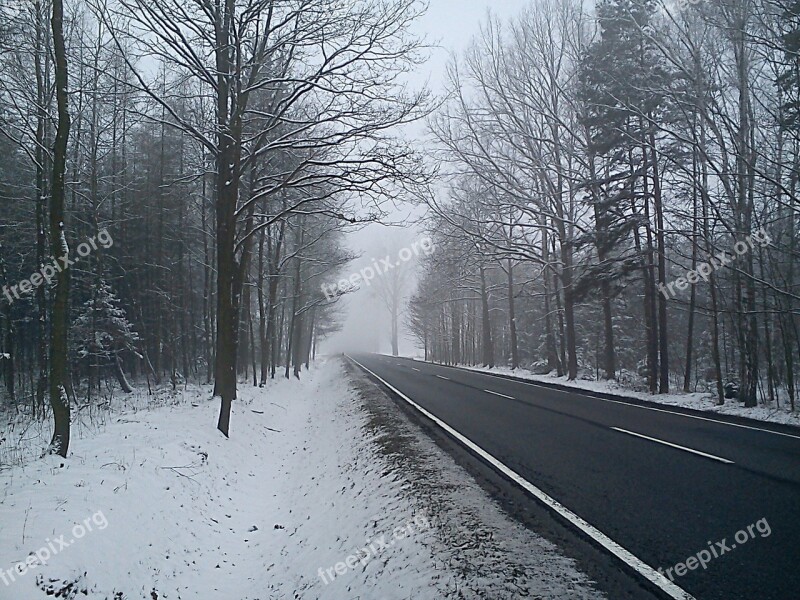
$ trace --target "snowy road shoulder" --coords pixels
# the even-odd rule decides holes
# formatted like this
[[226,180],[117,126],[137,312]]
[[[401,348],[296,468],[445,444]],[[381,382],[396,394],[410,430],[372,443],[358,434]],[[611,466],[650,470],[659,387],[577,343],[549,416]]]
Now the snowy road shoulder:
[[100,433],[77,440],[67,461],[49,457],[4,470],[0,476],[0,600],[38,600],[54,595],[95,599],[144,598],[262,599],[269,598],[367,598],[516,597],[521,588],[541,598],[601,598],[584,576],[550,544],[509,521],[468,476],[428,440],[424,440],[385,405],[377,404],[362,388],[364,381],[345,374],[341,361],[332,359],[294,381],[277,380],[264,389],[242,385],[234,410],[230,440],[215,431],[217,402],[209,400],[210,388],[190,389],[188,402],[116,416]]
[[568,558],[553,544],[512,519],[457,461],[406,416],[389,397],[358,368],[352,367],[351,372],[364,402],[363,406],[376,440],[393,470],[405,480],[404,490],[409,497],[427,508],[435,534],[426,540],[440,570],[427,591],[422,585],[407,596],[414,598],[492,598],[497,600],[530,597],[545,599],[579,599],[604,597],[572,559]]

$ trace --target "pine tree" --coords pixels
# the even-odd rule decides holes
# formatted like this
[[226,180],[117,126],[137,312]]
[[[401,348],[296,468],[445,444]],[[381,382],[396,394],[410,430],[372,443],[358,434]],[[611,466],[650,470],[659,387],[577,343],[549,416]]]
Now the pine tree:
[[[649,387],[654,394],[658,388],[663,394],[669,390],[666,300],[656,294],[656,284],[664,282],[666,272],[663,215],[655,133],[652,122],[659,117],[664,103],[664,93],[669,78],[652,39],[656,6],[654,0],[603,0],[596,6],[601,36],[589,49],[581,66],[580,96],[584,106],[582,120],[587,132],[588,151],[592,168],[586,186],[589,190],[595,216],[597,235],[595,240],[601,265],[599,276],[603,288],[606,337],[606,377],[613,377],[614,365],[612,353],[609,280],[615,276],[608,270],[615,261],[609,261],[614,247],[628,231],[632,230],[644,282],[644,305]],[[595,157],[603,159],[606,171],[598,174],[593,168]],[[651,220],[651,203],[655,219],[655,228]],[[644,226],[644,234],[640,235],[640,226]]]
[[87,361],[90,375],[90,388],[92,383],[92,373],[104,367],[111,366],[124,392],[129,394],[132,390],[125,377],[121,363],[121,355],[127,351],[138,355],[136,348],[140,337],[127,318],[126,312],[120,305],[120,300],[105,281],[101,279],[96,287],[92,298],[85,302],[73,325],[74,345],[79,360]]

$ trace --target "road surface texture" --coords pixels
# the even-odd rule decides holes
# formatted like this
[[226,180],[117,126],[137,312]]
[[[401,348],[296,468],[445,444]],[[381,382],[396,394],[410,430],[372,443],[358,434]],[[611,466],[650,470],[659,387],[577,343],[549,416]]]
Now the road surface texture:
[[[627,571],[642,579],[642,598],[652,589],[665,597],[678,597],[681,589],[699,600],[788,600],[800,597],[800,571],[798,567],[800,531],[800,432],[789,427],[728,419],[714,415],[701,416],[666,407],[660,409],[625,401],[614,401],[492,375],[382,355],[354,355],[355,361],[392,388],[391,393],[407,407],[410,399],[430,415],[419,417],[434,429],[453,428],[440,436],[451,438],[451,445],[467,448],[473,462],[491,463],[512,488],[536,488],[524,494],[530,503],[542,505],[576,533],[577,545],[591,543],[610,558],[601,568]],[[679,592],[663,577],[662,585],[646,582],[649,567],[670,575]],[[569,536],[555,533],[561,544],[570,545]],[[591,561],[585,550],[577,550],[578,558]],[[569,515],[586,522],[586,527],[569,520]],[[515,483],[509,480],[509,471],[522,478]],[[551,499],[562,508],[547,506]]]

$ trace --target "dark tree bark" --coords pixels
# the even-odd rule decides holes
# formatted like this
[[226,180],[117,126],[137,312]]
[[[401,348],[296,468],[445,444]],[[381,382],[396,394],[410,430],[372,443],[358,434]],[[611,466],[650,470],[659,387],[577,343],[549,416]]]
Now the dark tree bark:
[[450,310],[451,318],[451,357],[453,364],[461,364],[462,360],[461,343],[462,328],[461,326],[462,314],[461,303],[458,299],[454,297],[457,293],[454,289],[450,291],[451,302]]
[[[69,248],[66,237],[64,200],[65,196],[65,175],[67,146],[70,126],[67,91],[68,81],[66,52],[63,31],[63,0],[52,0],[52,17],[51,22],[55,63],[55,77],[58,119],[53,156],[53,168],[50,209],[51,250],[54,257],[68,256]],[[70,440],[70,411],[67,393],[68,381],[68,350],[70,270],[63,267],[56,275],[51,334],[49,391],[54,420],[54,431],[49,451],[66,458]]]
[[[601,204],[600,197],[596,183],[597,177],[594,151],[590,148],[588,160],[589,176],[592,183],[590,187],[596,231],[596,245],[601,272],[601,278],[600,282],[603,312],[604,340],[603,365],[606,380],[616,380],[616,355],[614,343],[614,337],[611,285],[610,280],[610,269],[606,264],[611,245],[608,238],[610,225],[607,206]],[[590,139],[588,130],[585,135]]]
[[482,334],[482,361],[484,367],[494,367],[494,350],[491,327],[488,297],[488,293],[484,266],[481,264],[479,268],[480,280],[481,308]]
[[114,374],[123,392],[127,394],[133,392],[133,389],[130,385],[124,373],[119,355],[115,355],[113,361],[113,366]]
[[[696,145],[693,147],[692,164],[692,245],[691,270],[695,270],[698,263],[699,241],[699,233],[698,229],[699,223],[698,197],[699,193],[698,185],[700,180],[698,149]],[[693,285],[691,289],[687,330],[686,352],[683,387],[683,391],[689,393],[691,388],[693,360],[695,320],[697,299],[697,286]]]
[[231,32],[235,15],[235,0],[226,0],[224,5],[218,10],[216,38],[219,45],[215,52],[217,72],[217,187],[216,209],[217,257],[217,333],[214,396],[220,397],[220,413],[217,428],[227,437],[229,433],[231,408],[236,396],[236,371],[238,348],[238,302],[234,289],[237,269],[235,250],[236,228],[236,211],[238,206],[241,163],[241,124],[238,106],[230,106],[237,98],[231,87],[232,76],[235,68],[233,64]]
[[[42,54],[46,57],[50,54],[45,51],[42,2],[37,1],[35,6],[36,18],[36,41],[35,62],[38,108],[37,112],[36,151],[36,228],[36,253],[38,266],[44,264],[47,244],[45,223],[46,215],[46,151],[47,121],[46,104],[46,74],[49,61],[45,57],[45,65],[42,64]],[[36,291],[37,321],[37,359],[39,371],[34,406],[34,414],[44,409],[44,399],[47,388],[47,302],[45,286],[38,286]]]
[[[666,284],[666,251],[661,184],[656,147],[655,134],[651,126],[649,136],[653,178],[653,194],[656,223],[657,265],[658,281],[662,286]],[[664,394],[669,393],[669,357],[667,299],[663,294],[658,294],[654,292],[658,299],[659,358],[659,393]]]
[[[15,399],[15,365],[16,355],[15,346],[16,334],[13,319],[12,304],[10,299],[7,301],[3,301],[3,315],[6,325],[5,333],[3,341],[3,351],[7,356],[0,359],[2,362],[3,381],[12,403]],[[0,243],[0,276],[5,283],[9,285],[8,277],[3,256],[3,247]]]
[[[541,237],[542,259],[544,265],[542,281],[543,289],[543,296],[545,316],[545,339],[548,373],[555,369],[559,377],[563,376],[563,363],[559,358],[553,326],[553,321],[551,313],[550,268],[550,256],[548,236],[546,225],[541,228]],[[555,281],[555,274],[552,279]]]
[[507,283],[508,299],[509,321],[509,328],[511,351],[511,368],[514,369],[518,368],[519,364],[518,345],[516,325],[515,305],[514,298],[514,286],[513,265],[510,258],[507,262]]

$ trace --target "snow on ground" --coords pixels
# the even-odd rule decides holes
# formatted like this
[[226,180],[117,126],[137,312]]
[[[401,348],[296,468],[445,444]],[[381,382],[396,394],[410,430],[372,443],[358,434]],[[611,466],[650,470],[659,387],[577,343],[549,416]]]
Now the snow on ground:
[[[661,404],[753,419],[796,426],[800,427],[800,411],[791,411],[790,406],[783,403],[778,408],[773,404],[747,408],[741,403],[735,400],[727,400],[721,407],[715,404],[713,395],[705,392],[661,394],[652,395],[648,393],[632,390],[617,382],[586,380],[569,381],[565,376],[559,377],[554,374],[539,375],[520,368],[515,370],[505,367],[495,367],[491,368],[460,365],[461,368],[475,371],[509,375],[522,379],[544,383],[552,383],[576,388],[574,389],[599,392]],[[424,360],[418,356],[408,356],[416,360]]]
[[[477,598],[497,585],[493,598],[519,597],[501,592],[522,580],[542,598],[592,598],[601,596],[555,547],[505,519],[456,466],[442,466],[444,492],[433,503],[430,479],[424,494],[409,462],[386,450],[392,431],[377,429],[363,398],[348,380],[338,360],[331,360],[304,375],[303,382],[278,380],[263,390],[243,384],[234,406],[230,440],[215,430],[218,407],[206,386],[160,396],[161,400],[133,399],[127,412],[104,416],[102,428],[80,427],[68,458],[31,459],[21,453],[0,472],[0,600],[35,600],[47,598],[239,600],[277,598]],[[525,562],[527,570],[510,575],[487,568],[468,568],[470,562],[488,560],[487,566],[510,562]],[[425,465],[448,464],[429,446]],[[46,428],[21,433],[22,439],[46,438]],[[19,430],[0,432],[12,444],[20,440]],[[15,572],[15,566],[26,560],[28,566]]]

